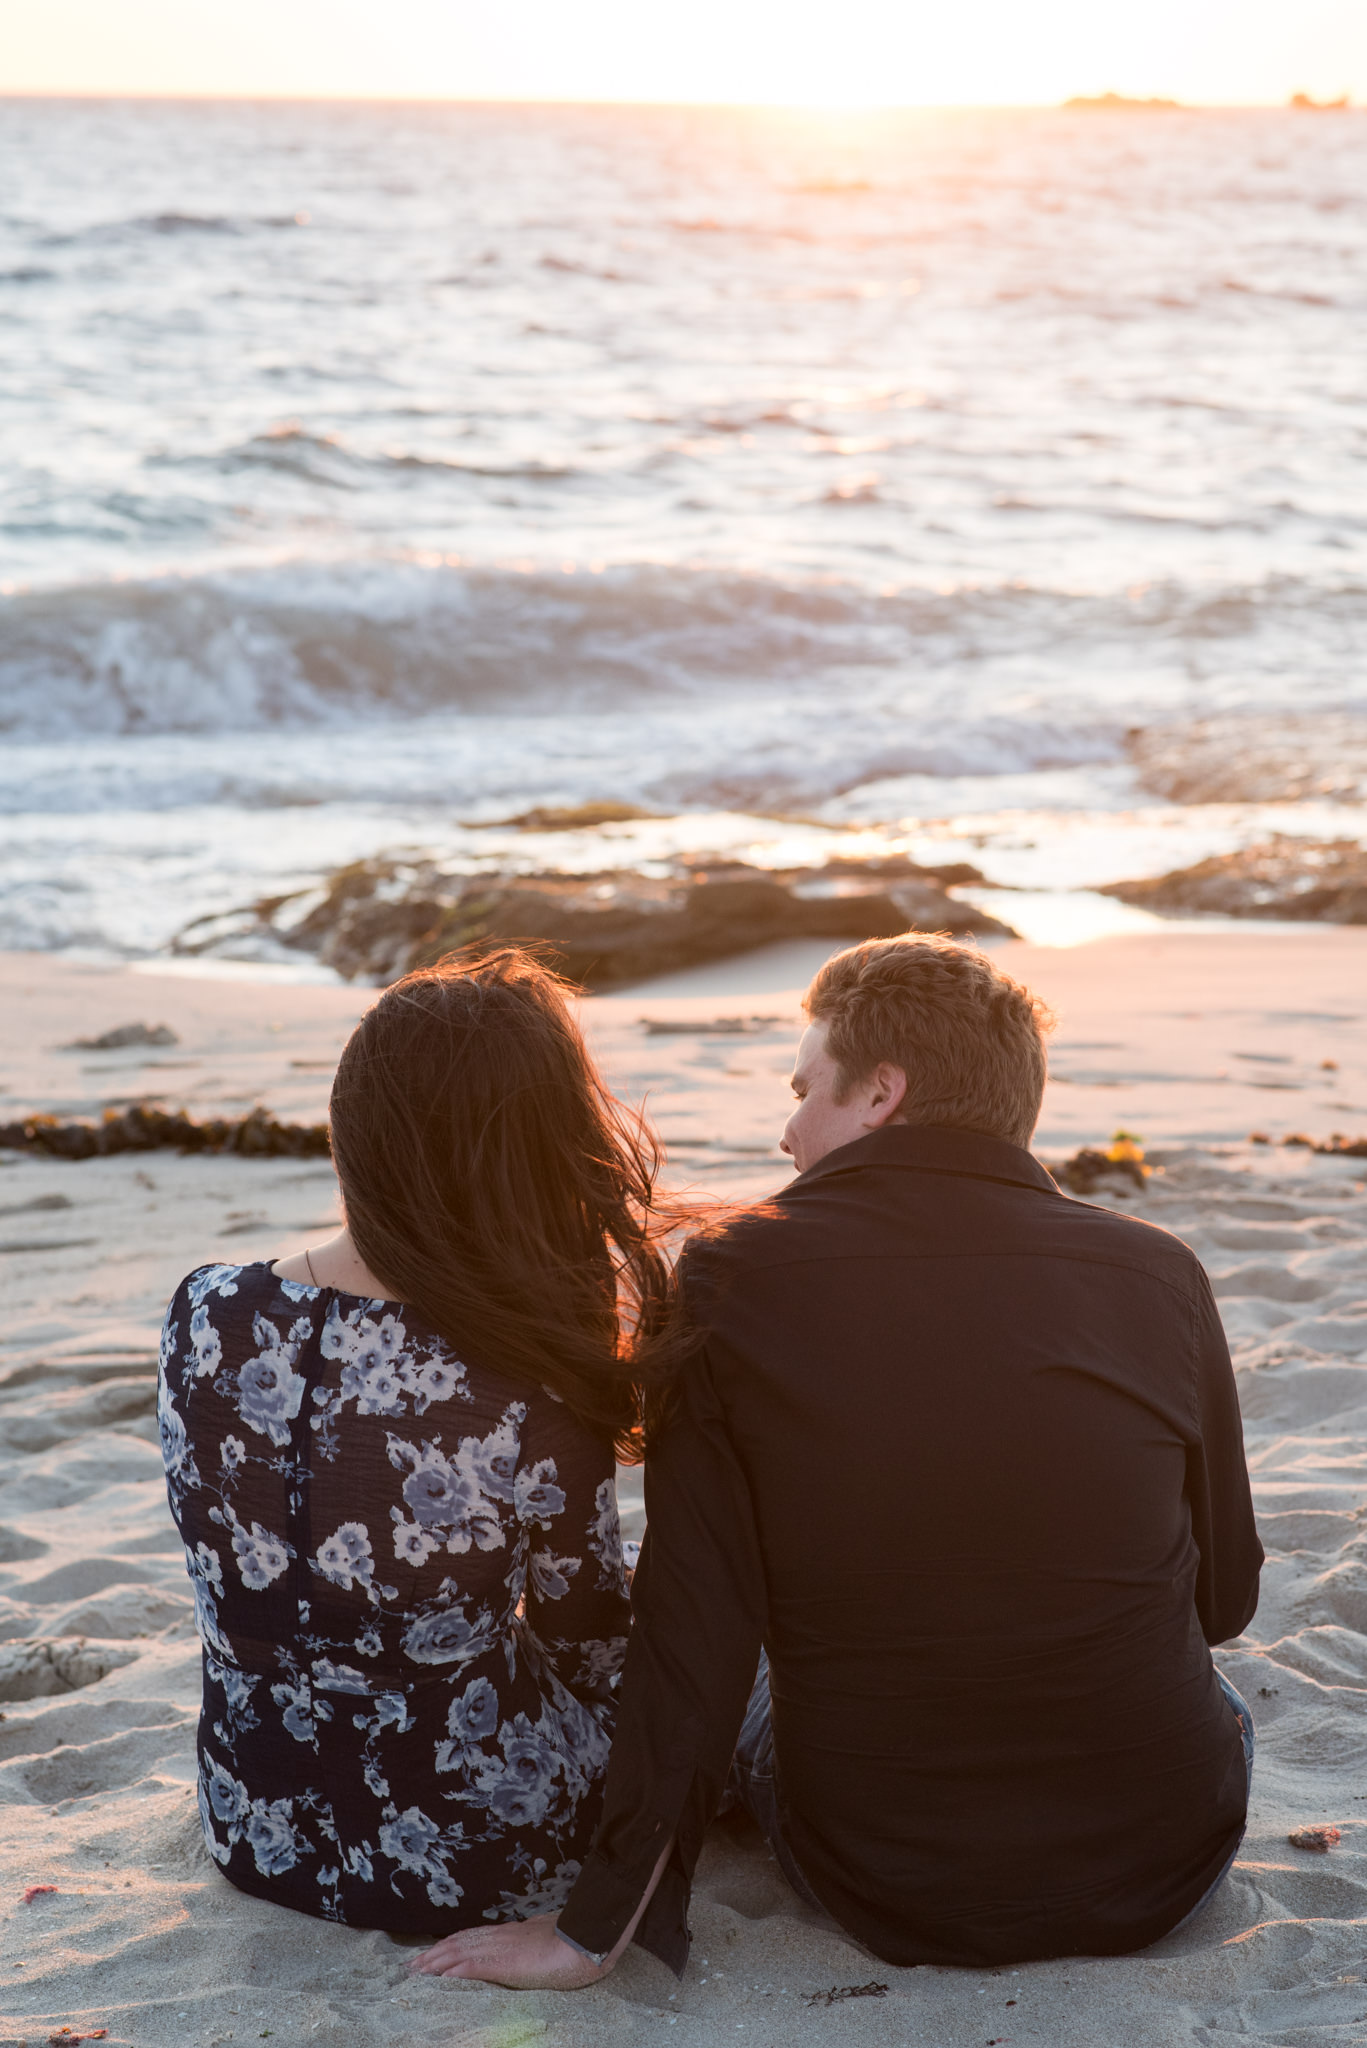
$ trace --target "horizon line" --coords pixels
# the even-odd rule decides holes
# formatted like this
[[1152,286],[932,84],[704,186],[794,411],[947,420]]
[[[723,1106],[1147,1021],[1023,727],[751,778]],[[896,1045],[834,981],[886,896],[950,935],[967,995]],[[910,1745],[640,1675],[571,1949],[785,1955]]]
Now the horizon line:
[[[471,106],[672,109],[703,111],[794,112],[832,114],[1085,111],[1131,113],[1274,111],[1367,113],[1367,106],[1348,94],[1344,100],[1317,100],[1299,88],[1277,100],[1180,100],[1157,95],[1128,95],[1112,89],[1047,100],[921,101],[850,101],[668,98],[650,97],[555,95],[309,92],[272,90],[247,91],[0,87],[0,102],[49,101],[386,106]],[[1297,97],[1309,102],[1297,107]]]

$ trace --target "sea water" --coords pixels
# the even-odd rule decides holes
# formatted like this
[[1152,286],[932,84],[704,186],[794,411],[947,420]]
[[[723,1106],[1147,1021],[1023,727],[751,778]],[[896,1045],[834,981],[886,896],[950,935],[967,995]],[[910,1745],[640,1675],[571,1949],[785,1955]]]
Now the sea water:
[[[1367,116],[1269,111],[810,113],[717,109],[8,100],[0,112],[0,944],[158,954],[190,917],[311,880],[340,859],[415,844],[470,862],[597,866],[710,849],[776,862],[892,846],[977,861],[989,878],[1052,899],[1279,829],[1361,833],[1360,785],[1343,771],[1342,734],[1367,714]],[[488,828],[530,806],[612,798],[671,819],[568,838]],[[1134,732],[1162,729],[1173,759],[1217,734],[1218,786],[1155,787],[1134,765]],[[1239,768],[1264,757],[1290,719],[1310,768],[1288,803]]]

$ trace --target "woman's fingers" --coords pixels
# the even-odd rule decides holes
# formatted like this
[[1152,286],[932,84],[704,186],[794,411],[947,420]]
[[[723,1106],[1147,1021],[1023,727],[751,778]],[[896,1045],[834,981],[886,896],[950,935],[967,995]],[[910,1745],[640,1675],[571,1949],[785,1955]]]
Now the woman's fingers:
[[446,1974],[458,1963],[470,1961],[477,1956],[482,1945],[487,1949],[490,1930],[472,1929],[458,1932],[443,1938],[429,1949],[418,1953],[407,1966],[411,1974]]
[[483,1929],[468,1929],[450,1935],[419,1955],[408,1965],[410,1973],[479,1980],[519,1989],[578,1989],[596,1981],[605,1972],[554,1932],[554,1916],[545,1917]]

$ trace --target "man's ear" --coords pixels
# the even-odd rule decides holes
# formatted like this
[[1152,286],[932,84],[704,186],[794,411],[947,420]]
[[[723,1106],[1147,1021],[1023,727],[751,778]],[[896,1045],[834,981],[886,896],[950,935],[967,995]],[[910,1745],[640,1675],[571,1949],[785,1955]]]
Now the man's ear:
[[868,1129],[877,1129],[894,1120],[901,1110],[907,1091],[907,1078],[903,1069],[888,1062],[880,1062],[870,1077],[870,1090],[867,1110],[864,1121]]

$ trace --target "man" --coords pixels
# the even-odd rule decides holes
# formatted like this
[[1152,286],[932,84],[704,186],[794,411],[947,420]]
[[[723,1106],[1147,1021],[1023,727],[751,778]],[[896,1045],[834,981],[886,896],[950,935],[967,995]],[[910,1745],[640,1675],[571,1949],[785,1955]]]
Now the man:
[[596,1844],[560,1915],[451,1936],[418,1961],[419,1969],[520,1985],[573,1986],[605,1974],[632,1936],[682,1972],[689,1883],[704,1831],[728,1783],[753,1811],[795,1890],[888,1963],[984,1964],[1142,1948],[1177,1926],[1211,1894],[1231,1864],[1245,1824],[1253,1735],[1247,1709],[1215,1671],[1208,1646],[1242,1632],[1255,1610],[1260,1566],[1232,1368],[1208,1281],[1192,1252],[1157,1227],[1065,1198],[1028,1151],[1046,1077],[1041,1007],[980,952],[914,934],[855,947],[832,958],[812,983],[784,1145],[800,1171],[784,1192],[688,1248],[682,1287],[703,1344],[646,1464],[648,1522],[612,1762]]

